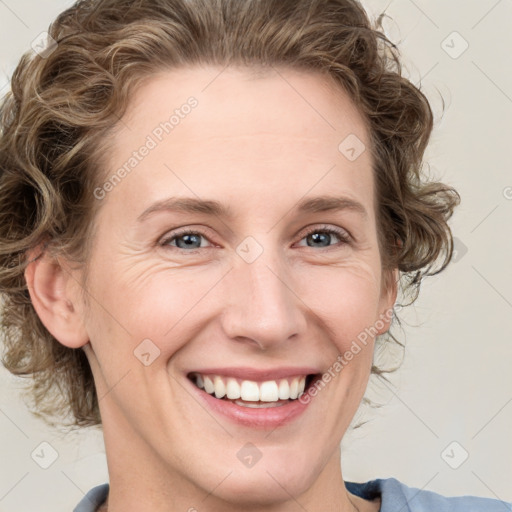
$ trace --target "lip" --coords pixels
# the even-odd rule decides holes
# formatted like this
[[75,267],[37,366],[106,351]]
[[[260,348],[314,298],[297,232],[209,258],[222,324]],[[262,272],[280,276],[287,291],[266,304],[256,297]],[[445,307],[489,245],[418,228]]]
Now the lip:
[[198,373],[204,375],[216,375],[260,382],[271,380],[277,380],[289,377],[304,376],[322,373],[318,368],[308,367],[289,367],[281,367],[270,369],[258,369],[247,367],[229,367],[219,368],[221,367],[212,368],[194,369],[186,374]]
[[[304,413],[313,400],[303,403],[297,399],[280,406],[267,408],[250,408],[241,406],[226,400],[217,399],[196,386],[187,376],[187,381],[193,392],[209,411],[228,419],[234,423],[255,429],[274,429],[288,425]],[[302,367],[289,367],[270,370],[258,370],[247,368],[212,368],[197,370],[187,373],[213,374],[258,381],[272,380],[300,375],[319,374],[318,370]]]

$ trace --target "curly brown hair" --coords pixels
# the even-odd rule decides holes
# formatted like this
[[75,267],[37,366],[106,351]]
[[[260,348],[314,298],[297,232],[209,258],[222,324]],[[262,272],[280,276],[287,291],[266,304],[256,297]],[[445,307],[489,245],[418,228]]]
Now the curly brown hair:
[[[433,127],[433,115],[426,96],[402,75],[399,51],[383,32],[379,21],[372,23],[358,0],[81,0],[57,17],[48,32],[57,43],[42,56],[28,52],[22,57],[12,77],[11,89],[0,106],[0,286],[3,299],[3,364],[15,375],[32,377],[30,389],[36,414],[52,424],[49,417],[72,413],[70,425],[81,426],[102,424],[92,372],[83,350],[64,347],[46,329],[33,309],[24,277],[28,252],[45,241],[45,248],[85,264],[97,205],[92,190],[101,180],[101,158],[137,84],[157,71],[201,64],[240,65],[250,68],[284,66],[327,75],[348,92],[369,127],[377,198],[377,219],[383,269],[399,269],[403,291],[415,300],[423,277],[442,271],[451,260],[453,241],[447,222],[461,198],[454,189],[427,177],[422,169],[423,156]],[[388,371],[374,365],[371,372],[380,375]]]

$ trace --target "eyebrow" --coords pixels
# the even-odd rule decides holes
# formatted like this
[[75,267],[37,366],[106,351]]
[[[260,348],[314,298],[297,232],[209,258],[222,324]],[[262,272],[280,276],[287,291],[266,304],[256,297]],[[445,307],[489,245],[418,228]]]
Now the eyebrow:
[[368,213],[363,205],[359,202],[351,198],[342,196],[329,196],[326,195],[304,200],[302,200],[296,207],[299,212],[310,213],[314,213],[328,211],[339,211],[348,210],[357,213],[366,219],[368,218]]
[[138,221],[143,221],[148,217],[155,213],[169,211],[167,212],[197,213],[229,218],[233,217],[232,211],[220,202],[213,200],[203,200],[198,198],[178,197],[173,197],[158,201],[149,207],[138,217]]
[[[197,198],[185,197],[172,197],[158,201],[149,207],[136,219],[141,222],[156,213],[161,212],[196,213],[227,218],[234,218],[234,213],[230,208],[216,200],[206,200]],[[359,202],[348,197],[340,196],[330,196],[324,195],[308,199],[301,200],[294,208],[300,213],[315,213],[329,211],[339,211],[348,210],[359,214],[367,220],[368,214],[364,206]]]

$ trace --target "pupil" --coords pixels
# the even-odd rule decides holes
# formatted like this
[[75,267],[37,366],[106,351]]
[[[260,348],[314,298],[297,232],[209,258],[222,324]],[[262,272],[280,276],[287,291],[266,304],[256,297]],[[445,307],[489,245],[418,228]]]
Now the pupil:
[[[184,235],[183,235],[177,239],[177,245],[180,246],[179,240],[183,240],[185,243],[185,247],[189,247],[193,244],[198,242],[199,238],[197,235],[193,235],[188,234]],[[200,240],[199,242],[199,248],[200,246]],[[184,247],[179,247],[182,248]]]
[[314,233],[310,235],[310,238],[315,242],[324,241],[325,243],[321,246],[326,246],[329,244],[330,240],[330,235],[326,233]]

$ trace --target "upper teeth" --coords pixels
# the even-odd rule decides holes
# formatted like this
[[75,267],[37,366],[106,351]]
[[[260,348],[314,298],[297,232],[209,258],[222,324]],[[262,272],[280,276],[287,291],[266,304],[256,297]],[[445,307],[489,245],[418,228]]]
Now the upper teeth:
[[306,376],[299,376],[287,379],[271,380],[259,383],[255,381],[243,380],[215,375],[202,375],[195,373],[195,380],[196,385],[210,394],[214,393],[217,398],[222,398],[225,396],[229,399],[241,399],[247,401],[255,401],[276,402],[279,400],[296,399],[304,392],[305,386]]

